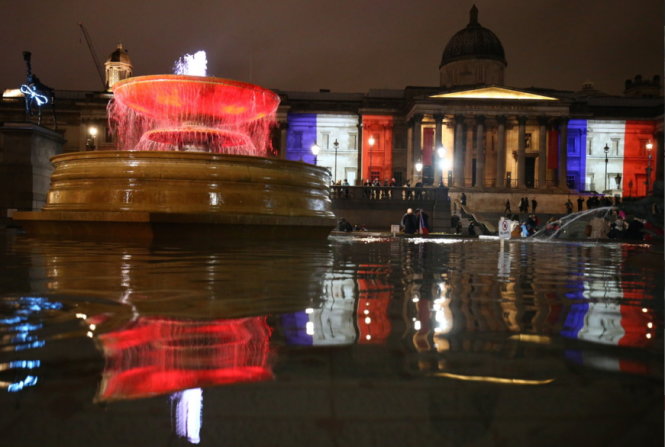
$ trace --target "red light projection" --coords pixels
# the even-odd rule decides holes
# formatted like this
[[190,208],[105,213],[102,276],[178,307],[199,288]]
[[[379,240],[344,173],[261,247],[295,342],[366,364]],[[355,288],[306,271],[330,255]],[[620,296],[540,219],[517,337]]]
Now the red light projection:
[[649,184],[653,185],[656,179],[656,168],[655,164],[658,156],[658,151],[656,147],[656,141],[653,137],[655,130],[655,123],[650,121],[632,121],[628,120],[625,125],[624,163],[623,168],[623,195],[627,197],[632,196],[638,197],[647,195],[646,187],[647,183],[646,178],[648,159],[648,153],[646,146],[648,142],[652,142],[653,146],[652,150],[651,171],[651,176]]
[[266,155],[270,148],[269,130],[274,123],[274,114],[279,102],[279,97],[271,91],[255,85],[227,79],[182,75],[156,75],[129,78],[114,85],[114,99],[109,105],[109,119],[118,136],[120,149],[151,150],[191,150],[227,154]]
[[98,396],[101,401],[139,398],[197,387],[253,381],[267,380],[273,376],[267,364],[271,331],[264,316],[230,320],[204,321],[186,321],[148,317],[142,317],[122,330],[101,335],[99,339],[105,355],[106,363]]
[[363,132],[362,155],[362,174],[363,178],[373,180],[375,178],[381,181],[390,180],[393,175],[392,171],[393,165],[392,160],[393,120],[392,116],[370,115],[362,115]]

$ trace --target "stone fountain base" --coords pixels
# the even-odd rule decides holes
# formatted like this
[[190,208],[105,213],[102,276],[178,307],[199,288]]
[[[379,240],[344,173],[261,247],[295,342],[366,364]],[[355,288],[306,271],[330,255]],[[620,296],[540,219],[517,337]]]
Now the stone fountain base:
[[328,193],[329,175],[327,170],[298,162],[257,157],[187,152],[97,151],[93,152],[62,154],[51,159],[55,167],[46,205],[40,212],[15,212],[14,219],[30,234],[72,238],[87,237],[113,239],[210,239],[243,236],[277,238],[298,238],[325,237],[336,223]]

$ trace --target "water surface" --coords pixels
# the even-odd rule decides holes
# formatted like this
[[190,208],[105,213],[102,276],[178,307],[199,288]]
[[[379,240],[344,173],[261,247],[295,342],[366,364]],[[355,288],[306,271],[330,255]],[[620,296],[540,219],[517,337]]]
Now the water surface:
[[663,445],[663,253],[647,246],[623,244],[506,242],[453,239],[332,238],[321,242],[268,243],[255,241],[211,241],[203,246],[149,245],[36,240],[7,231],[0,233],[0,445],[25,446],[67,445],[126,446],[297,446],[604,446]]

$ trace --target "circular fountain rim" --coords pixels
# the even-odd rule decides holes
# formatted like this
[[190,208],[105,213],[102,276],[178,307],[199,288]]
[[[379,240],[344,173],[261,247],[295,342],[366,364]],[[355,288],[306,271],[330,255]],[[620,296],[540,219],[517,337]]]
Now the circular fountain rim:
[[[270,114],[275,112],[280,103],[280,99],[279,95],[269,89],[254,84],[225,78],[196,76],[188,75],[160,74],[158,75],[147,75],[127,78],[116,83],[113,87],[113,91],[114,99],[124,105],[148,116],[160,117],[160,114],[149,108],[145,107],[138,107],[135,101],[129,100],[129,93],[124,93],[132,88],[146,84],[152,85],[159,84],[167,84],[171,83],[181,85],[194,84],[198,86],[205,85],[228,88],[243,91],[249,91],[262,94],[262,99],[261,110],[251,110],[256,116],[247,118],[250,120],[259,119]],[[221,110],[217,112],[219,117],[225,116]],[[195,109],[194,113],[201,113]]]
[[199,159],[208,159],[216,161],[224,161],[240,163],[260,163],[283,164],[297,166],[310,170],[317,171],[323,174],[329,174],[329,170],[324,167],[318,166],[301,161],[297,161],[267,157],[247,155],[224,154],[207,152],[167,151],[113,150],[97,150],[86,152],[75,152],[65,153],[54,156],[49,160],[54,163],[75,159],[118,158],[171,158],[190,159],[194,160]]

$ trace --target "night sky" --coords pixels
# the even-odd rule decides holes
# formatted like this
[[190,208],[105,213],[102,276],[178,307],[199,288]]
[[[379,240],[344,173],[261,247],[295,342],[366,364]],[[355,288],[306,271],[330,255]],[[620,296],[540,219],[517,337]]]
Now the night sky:
[[[283,0],[279,1],[171,0],[92,0],[22,1],[0,0],[2,68],[0,72],[0,89],[18,87],[25,77],[22,50],[33,52],[33,70],[42,82],[56,89],[99,90],[102,86],[78,24],[82,21],[90,33],[97,54],[102,64],[120,41],[128,48],[136,75],[170,73],[175,59],[203,48],[208,53],[208,73],[283,90],[315,91],[325,88],[340,92],[365,92],[372,88],[397,88],[438,85],[438,68],[444,47],[453,34],[466,26],[473,1],[447,0]],[[517,87],[544,87],[578,91],[585,81],[592,81],[597,89],[613,94],[621,94],[625,80],[639,74],[649,78],[663,72],[663,0],[476,0],[480,24],[493,31],[503,44],[508,61],[505,85]]]

